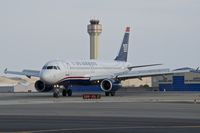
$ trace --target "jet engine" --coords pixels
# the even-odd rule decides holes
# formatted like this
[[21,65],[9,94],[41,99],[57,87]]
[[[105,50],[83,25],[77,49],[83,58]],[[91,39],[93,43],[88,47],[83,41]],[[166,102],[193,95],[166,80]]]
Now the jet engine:
[[121,83],[111,79],[103,79],[105,80],[101,81],[100,86],[102,90],[106,92],[115,91],[119,89],[120,87],[121,89]]
[[38,92],[48,92],[52,90],[53,90],[53,86],[51,85],[46,85],[43,81],[39,80],[35,82],[35,87]]

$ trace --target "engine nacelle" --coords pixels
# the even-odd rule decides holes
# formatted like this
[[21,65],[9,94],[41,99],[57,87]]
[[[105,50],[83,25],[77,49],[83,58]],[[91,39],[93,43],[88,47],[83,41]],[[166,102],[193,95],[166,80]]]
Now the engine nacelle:
[[106,92],[115,91],[119,89],[120,87],[121,89],[121,83],[119,82],[114,81],[116,80],[108,79],[103,79],[105,80],[101,81],[100,86],[102,90]]
[[48,92],[53,90],[53,86],[51,85],[46,85],[43,81],[39,80],[35,82],[35,87],[38,92]]

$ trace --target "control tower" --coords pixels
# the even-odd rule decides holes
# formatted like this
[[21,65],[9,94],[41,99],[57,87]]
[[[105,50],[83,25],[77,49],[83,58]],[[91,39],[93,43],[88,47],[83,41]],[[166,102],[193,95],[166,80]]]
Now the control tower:
[[102,26],[103,25],[99,24],[99,20],[92,19],[91,21],[90,19],[90,23],[87,27],[88,32],[90,36],[90,59],[98,59],[99,53],[99,35],[101,34],[102,30]]

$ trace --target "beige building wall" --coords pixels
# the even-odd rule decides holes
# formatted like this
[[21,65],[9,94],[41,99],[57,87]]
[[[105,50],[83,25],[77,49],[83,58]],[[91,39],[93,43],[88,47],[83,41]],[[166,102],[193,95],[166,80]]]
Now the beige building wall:
[[144,77],[146,78],[142,78],[142,80],[138,79],[130,79],[123,81],[122,82],[122,86],[125,87],[138,87],[142,85],[149,85],[147,86],[152,87],[152,78],[150,77]]
[[12,85],[16,85],[18,82],[19,81],[13,80],[12,79],[2,76],[0,76],[0,85],[5,85],[3,84]]
[[[13,93],[14,92],[36,92],[36,90],[34,86],[35,81],[39,79],[34,77],[30,79],[25,77],[26,78],[20,78],[10,77],[0,76],[0,86],[10,87],[14,87]],[[0,91],[1,93],[1,89]]]

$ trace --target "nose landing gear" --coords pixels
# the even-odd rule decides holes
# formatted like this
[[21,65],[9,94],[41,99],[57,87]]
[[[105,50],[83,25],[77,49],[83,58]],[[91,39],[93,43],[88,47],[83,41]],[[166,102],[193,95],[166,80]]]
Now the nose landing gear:
[[54,88],[53,97],[58,98],[60,94],[60,89],[58,88]]
[[65,95],[72,96],[72,90],[71,89],[67,89],[63,87],[65,86],[60,86],[56,85],[55,87],[54,85],[53,97],[57,98],[58,97],[60,96],[60,92],[62,92],[62,96],[67,96]]

